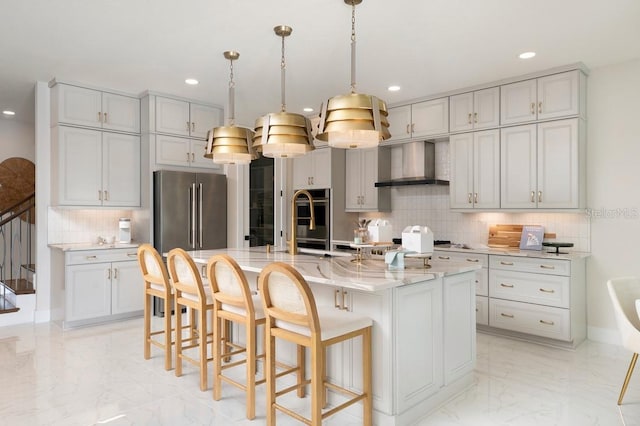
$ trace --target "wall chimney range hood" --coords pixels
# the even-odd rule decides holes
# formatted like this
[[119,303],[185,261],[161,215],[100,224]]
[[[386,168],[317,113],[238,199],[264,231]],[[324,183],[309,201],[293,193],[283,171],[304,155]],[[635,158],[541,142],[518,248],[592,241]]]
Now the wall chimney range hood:
[[408,143],[402,144],[402,177],[386,181],[376,182],[374,187],[385,187],[415,185],[449,185],[449,180],[435,179],[435,143],[432,141],[417,141]]

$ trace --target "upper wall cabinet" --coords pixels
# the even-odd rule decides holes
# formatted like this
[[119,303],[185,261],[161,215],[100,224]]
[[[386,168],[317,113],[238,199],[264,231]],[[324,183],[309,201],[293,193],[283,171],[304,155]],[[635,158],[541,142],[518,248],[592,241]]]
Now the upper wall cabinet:
[[500,99],[498,87],[491,88],[457,95],[450,97],[450,132],[454,132],[493,128],[499,126],[500,112],[499,103]]
[[52,125],[65,124],[104,129],[114,131],[140,133],[140,102],[138,98],[65,84],[56,83],[52,88]]
[[205,139],[209,130],[222,124],[222,110],[216,107],[163,97],[156,95],[155,106],[155,128],[150,130],[160,133],[184,136],[189,136],[195,138]]
[[501,125],[507,125],[574,116],[584,117],[586,109],[586,77],[580,70],[575,70],[501,86]]
[[380,180],[390,179],[391,159],[391,152],[389,148],[368,148],[370,149],[346,150],[345,186],[345,210],[354,212],[375,211],[391,211],[390,188],[376,188],[375,183]]
[[390,108],[388,112],[389,128],[391,135],[390,141],[408,139],[424,138],[445,135],[449,132],[449,108],[448,97],[398,107]]

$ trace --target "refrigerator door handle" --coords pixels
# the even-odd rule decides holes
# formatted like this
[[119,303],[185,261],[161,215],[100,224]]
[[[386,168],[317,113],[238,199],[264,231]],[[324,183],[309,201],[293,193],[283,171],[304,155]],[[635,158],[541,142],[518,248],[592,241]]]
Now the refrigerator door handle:
[[199,248],[203,249],[203,185],[204,184],[200,183],[198,193],[198,210],[199,208],[198,214],[199,218],[198,219],[199,243]]
[[191,247],[195,249],[196,243],[196,211],[197,213],[196,206],[196,187],[194,182],[190,189],[190,229],[190,239],[189,244],[190,242]]

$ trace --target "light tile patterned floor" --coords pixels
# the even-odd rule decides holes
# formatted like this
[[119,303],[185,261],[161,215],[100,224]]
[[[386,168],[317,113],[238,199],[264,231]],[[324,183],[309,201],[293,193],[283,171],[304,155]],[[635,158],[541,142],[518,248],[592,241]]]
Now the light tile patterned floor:
[[[225,385],[221,402],[212,401],[211,392],[199,392],[197,370],[189,365],[182,377],[176,378],[173,371],[165,371],[159,349],[154,348],[154,358],[146,362],[142,356],[142,319],[136,319],[111,324],[64,331],[54,324],[24,325],[0,328],[0,425],[111,425],[265,425],[264,392],[258,391],[257,420],[249,421],[244,418],[244,396],[239,390]],[[616,399],[632,354],[621,347],[586,341],[575,351],[560,350],[479,333],[476,384],[419,422],[418,426],[441,425],[607,425],[640,425],[640,371],[633,377],[622,409],[617,408]],[[358,425],[358,420],[340,414],[329,420],[328,425]],[[278,425],[293,425],[299,423],[280,415]]]

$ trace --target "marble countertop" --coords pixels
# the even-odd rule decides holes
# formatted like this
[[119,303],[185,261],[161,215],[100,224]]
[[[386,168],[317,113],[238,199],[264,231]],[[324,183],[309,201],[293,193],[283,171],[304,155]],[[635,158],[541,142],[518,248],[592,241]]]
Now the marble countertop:
[[567,252],[558,254],[548,252],[556,249],[552,247],[543,247],[543,250],[523,250],[512,248],[488,248],[484,249],[472,248],[465,248],[451,247],[447,245],[434,246],[434,251],[446,251],[464,253],[486,254],[535,258],[555,259],[566,260],[575,260],[585,258],[590,256],[590,253],[584,252],[570,251],[572,248],[560,248],[560,252]]
[[48,246],[52,248],[58,249],[65,252],[68,251],[80,251],[93,250],[116,249],[122,249],[137,248],[142,243],[111,243],[99,244],[96,242],[86,242],[84,243],[79,243],[49,244]]
[[226,249],[189,251],[189,253],[196,263],[206,263],[212,255],[224,253],[229,255],[235,259],[244,271],[259,273],[267,264],[277,261],[287,263],[295,267],[308,282],[318,283],[367,291],[379,291],[407,284],[436,279],[440,277],[481,269],[479,265],[471,265],[461,262],[443,262],[433,261],[431,269],[424,269],[422,259],[405,259],[406,270],[389,270],[383,260],[375,259],[364,259],[360,265],[351,261],[352,257],[340,256],[332,257],[322,256],[318,254],[300,254],[293,256],[282,250],[274,249],[268,254],[264,246],[248,249]]

